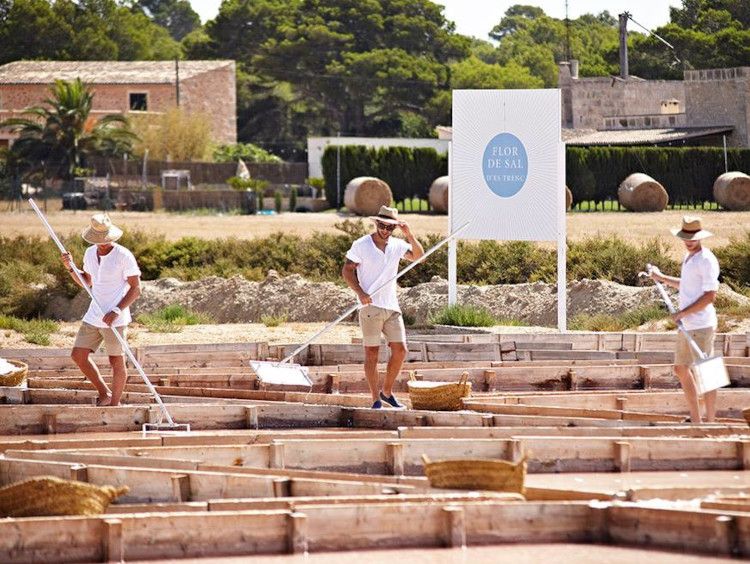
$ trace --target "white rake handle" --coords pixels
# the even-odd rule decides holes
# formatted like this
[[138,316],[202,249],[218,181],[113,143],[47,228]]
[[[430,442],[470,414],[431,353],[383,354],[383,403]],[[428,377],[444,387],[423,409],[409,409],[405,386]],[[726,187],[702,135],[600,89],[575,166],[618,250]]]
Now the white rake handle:
[[[679,330],[684,334],[692,348],[699,356],[703,361],[709,356],[703,352],[685,328],[681,320],[676,323]],[[677,311],[671,299],[663,285],[659,281],[654,280],[655,285],[667,306],[668,310],[672,315]],[[653,266],[650,264],[646,264],[646,270],[647,274],[651,274],[653,270]]]
[[[471,223],[467,222],[452,233],[425,252],[420,258],[412,262],[390,279],[377,288],[369,294],[371,297],[402,276],[422,262],[430,255],[446,243],[453,239]],[[290,362],[293,357],[310,345],[311,342],[328,331],[351,314],[364,306],[358,303],[348,309],[336,319],[323,328],[282,360],[278,364]]]
[[[139,373],[151,393],[154,397],[169,425],[173,426],[175,425],[167,409],[160,396],[146,375],[130,348],[126,341],[114,327],[110,327],[114,335],[120,343],[128,358]],[[67,251],[59,239],[44,215],[32,198],[29,198],[29,203],[47,229],[48,233],[59,249],[61,253],[67,254]],[[104,311],[100,304],[93,294],[83,278],[79,270],[74,266],[73,270],[80,284],[100,310]]]

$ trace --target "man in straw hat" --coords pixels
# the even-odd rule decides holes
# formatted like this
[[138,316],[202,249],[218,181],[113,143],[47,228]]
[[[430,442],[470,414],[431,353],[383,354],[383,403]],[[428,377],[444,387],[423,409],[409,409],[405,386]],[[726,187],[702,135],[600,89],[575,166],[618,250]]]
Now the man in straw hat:
[[[140,270],[132,252],[115,242],[123,235],[123,231],[114,225],[107,214],[99,213],[92,216],[89,226],[82,231],[82,238],[93,245],[85,250],[82,269],[79,273],[105,311],[101,311],[93,301],[86,312],[76,338],[71,356],[83,373],[96,388],[99,394],[96,405],[107,406],[118,406],[127,378],[123,347],[112,332],[117,331],[125,340],[127,325],[132,321],[129,307],[140,295]],[[97,366],[89,356],[98,349],[104,341],[113,375],[112,391],[103,380]],[[70,253],[65,253],[62,258],[72,278],[80,285]]]
[[[374,409],[382,408],[384,402],[394,408],[403,407],[392,394],[392,387],[407,354],[404,323],[397,297],[397,287],[395,279],[371,297],[372,292],[396,276],[401,259],[412,261],[420,258],[424,253],[423,247],[411,232],[407,223],[398,219],[398,210],[382,205],[377,216],[370,216],[375,225],[375,231],[356,240],[346,255],[346,261],[341,274],[351,289],[355,291],[363,307],[359,310],[359,322],[362,330],[365,355],[365,373],[372,396]],[[379,377],[377,366],[380,348],[381,334],[385,335],[391,351],[382,390],[379,386]],[[407,240],[392,237],[393,232],[398,226]]]
[[[707,248],[703,247],[701,241],[713,234],[703,228],[700,218],[685,216],[680,229],[672,229],[672,234],[681,239],[686,247],[687,253],[683,259],[680,277],[667,276],[654,267],[650,276],[656,280],[679,290],[679,310],[671,316],[676,323],[680,321],[702,351],[711,356],[712,354],[717,322],[716,310],[713,304],[719,287],[719,266],[716,256]],[[687,401],[693,423],[702,423],[696,385],[689,369],[696,359],[696,353],[690,346],[684,334],[679,331],[675,351],[675,372],[679,379]],[[715,418],[717,390],[704,393],[705,413],[705,422],[713,422]]]

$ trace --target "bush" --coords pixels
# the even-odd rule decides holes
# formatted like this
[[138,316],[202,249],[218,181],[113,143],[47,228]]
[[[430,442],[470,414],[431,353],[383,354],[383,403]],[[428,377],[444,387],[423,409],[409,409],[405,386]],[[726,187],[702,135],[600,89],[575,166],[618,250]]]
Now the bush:
[[639,308],[619,315],[603,314],[581,314],[573,317],[569,324],[569,329],[574,330],[619,332],[628,329],[634,329],[652,320],[665,319],[669,314],[663,306],[656,305]]
[[247,163],[279,163],[283,162],[281,158],[256,145],[249,143],[237,143],[221,145],[213,151],[213,160],[220,163],[225,162],[236,162],[240,159]]
[[263,315],[261,318],[261,322],[267,327],[275,327],[279,326],[287,321],[287,315]]
[[292,187],[289,200],[289,211],[291,212],[295,212],[297,207],[297,204],[298,190],[296,186]]
[[388,183],[393,194],[394,201],[398,202],[414,197],[427,199],[431,182],[436,178],[447,174],[447,156],[429,148],[383,147],[378,149],[361,146],[329,146],[324,152],[322,161],[326,193],[330,206],[338,207],[337,166],[337,156],[340,152],[341,204],[343,206],[343,192],[347,183],[352,179],[359,176],[374,176]]
[[[722,148],[706,147],[566,147],[566,182],[572,193],[574,203],[591,200],[598,203],[608,200],[617,200],[617,190],[620,183],[629,175],[636,172],[646,173],[662,184],[668,193],[670,205],[699,205],[713,200],[713,184],[716,178],[724,172],[724,154]],[[729,170],[750,170],[750,149],[729,149],[727,153]]]
[[6,329],[15,331],[23,334],[25,340],[30,343],[46,346],[50,345],[50,334],[59,331],[59,324],[55,321],[43,319],[34,319],[28,320],[6,315],[0,315],[0,329]]
[[714,252],[720,264],[722,279],[736,291],[750,295],[750,230],[743,237],[731,239],[729,245],[715,249]]
[[282,210],[283,201],[283,197],[281,191],[275,191],[274,194],[274,202],[275,210],[277,214],[280,214]]
[[497,321],[492,314],[485,309],[469,305],[454,304],[445,307],[430,319],[432,324],[450,325],[466,327],[487,327],[496,325]]
[[172,304],[150,314],[141,314],[137,319],[138,322],[148,327],[151,332],[180,332],[184,326],[211,323],[212,319],[208,315],[200,313],[194,313],[183,306],[178,304]]

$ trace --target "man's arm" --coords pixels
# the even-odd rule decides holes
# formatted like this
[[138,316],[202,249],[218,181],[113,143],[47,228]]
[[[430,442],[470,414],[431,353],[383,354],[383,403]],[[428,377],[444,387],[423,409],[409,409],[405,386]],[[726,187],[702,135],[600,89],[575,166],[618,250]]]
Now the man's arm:
[[716,291],[706,291],[694,302],[682,310],[679,311],[672,315],[673,320],[676,322],[691,314],[696,313],[704,309],[708,306],[713,303],[716,297],[717,293]]
[[[120,310],[127,308],[141,295],[140,278],[139,276],[129,276],[127,280],[129,287],[126,293],[117,305],[116,308]],[[118,311],[113,310],[104,315],[103,322],[111,326],[112,324],[119,315]]]
[[424,250],[421,244],[411,232],[407,222],[402,222],[400,225],[401,230],[407,241],[411,246],[411,250],[406,252],[404,256],[405,260],[413,261],[417,260],[424,255]]
[[76,275],[76,270],[79,273],[88,287],[91,287],[92,283],[90,275],[86,272],[82,270],[78,270],[75,266],[72,259],[70,253],[63,253],[62,258],[63,262],[71,277],[78,286],[83,287],[79,279]]
[[362,305],[367,305],[372,303],[372,299],[361,287],[358,280],[356,270],[358,263],[356,263],[347,258],[342,270],[342,276],[348,285],[357,295]]
[[680,286],[680,278],[665,275],[655,266],[649,276],[654,280],[662,283],[678,290]]

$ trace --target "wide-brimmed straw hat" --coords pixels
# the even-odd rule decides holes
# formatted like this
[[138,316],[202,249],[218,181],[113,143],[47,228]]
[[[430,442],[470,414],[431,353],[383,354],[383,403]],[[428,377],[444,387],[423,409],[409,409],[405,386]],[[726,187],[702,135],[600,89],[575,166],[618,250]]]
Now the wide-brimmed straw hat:
[[91,218],[90,225],[82,231],[82,236],[85,241],[92,244],[101,244],[112,243],[118,240],[122,236],[123,231],[112,223],[110,217],[105,213],[96,213]]
[[705,239],[713,235],[711,232],[702,228],[701,220],[699,217],[683,216],[681,229],[671,229],[672,234],[677,237],[684,240],[692,240],[692,241]]
[[398,225],[402,222],[398,218],[398,210],[394,208],[389,207],[382,205],[377,215],[368,217],[374,221],[389,224]]

